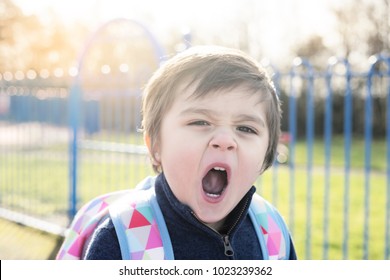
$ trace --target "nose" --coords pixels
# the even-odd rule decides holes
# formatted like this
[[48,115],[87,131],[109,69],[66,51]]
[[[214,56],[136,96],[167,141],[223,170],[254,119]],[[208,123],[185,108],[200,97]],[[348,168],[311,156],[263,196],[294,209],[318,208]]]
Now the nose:
[[214,135],[213,136],[209,143],[209,146],[215,149],[218,149],[222,151],[229,151],[234,150],[237,148],[237,144],[232,134],[230,133],[225,131],[222,131],[218,132]]

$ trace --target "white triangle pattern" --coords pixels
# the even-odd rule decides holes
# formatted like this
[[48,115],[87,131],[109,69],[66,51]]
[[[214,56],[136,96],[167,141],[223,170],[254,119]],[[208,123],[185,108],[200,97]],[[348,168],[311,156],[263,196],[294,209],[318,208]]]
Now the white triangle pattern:
[[130,251],[133,252],[144,251],[147,245],[148,240],[150,235],[151,225],[147,226],[140,227],[127,229],[126,232],[127,238],[130,245]]

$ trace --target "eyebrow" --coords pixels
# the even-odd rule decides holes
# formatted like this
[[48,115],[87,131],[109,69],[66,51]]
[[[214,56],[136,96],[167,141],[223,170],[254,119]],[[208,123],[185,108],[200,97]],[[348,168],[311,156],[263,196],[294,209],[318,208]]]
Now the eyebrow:
[[[197,115],[203,115],[208,117],[212,119],[216,119],[215,114],[216,116],[216,112],[212,110],[201,108],[196,108],[192,107],[181,111],[179,115],[182,116],[194,114]],[[256,123],[261,125],[262,127],[266,127],[265,121],[262,118],[252,114],[247,114],[243,114],[235,115],[233,119],[234,119],[235,122],[242,122],[244,121]]]
[[211,116],[216,113],[211,110],[207,109],[199,108],[190,107],[180,112],[180,115],[184,115],[199,114],[208,116],[212,117]]
[[250,114],[241,114],[237,116],[235,116],[235,118],[236,120],[241,121],[247,121],[257,123],[261,125],[262,127],[266,127],[265,122],[263,119],[263,118]]

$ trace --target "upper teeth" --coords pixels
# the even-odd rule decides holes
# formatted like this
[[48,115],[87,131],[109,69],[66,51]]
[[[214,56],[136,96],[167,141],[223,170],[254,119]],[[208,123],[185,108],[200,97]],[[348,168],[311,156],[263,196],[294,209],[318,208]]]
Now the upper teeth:
[[219,171],[225,171],[225,168],[221,167],[215,167],[212,169]]

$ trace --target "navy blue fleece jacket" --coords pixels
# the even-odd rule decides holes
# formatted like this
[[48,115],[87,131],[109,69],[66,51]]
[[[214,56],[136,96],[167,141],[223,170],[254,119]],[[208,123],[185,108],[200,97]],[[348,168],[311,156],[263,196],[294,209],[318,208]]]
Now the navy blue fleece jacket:
[[[223,229],[219,232],[215,231],[197,220],[189,207],[178,201],[172,192],[163,174],[161,174],[157,177],[155,185],[156,197],[164,217],[172,243],[175,259],[189,260],[202,259],[233,259],[244,260],[263,259],[259,242],[251,220],[248,214],[249,202],[255,192],[255,187],[252,187],[232,212],[228,215]],[[118,260],[122,258],[118,240],[112,220],[108,217],[96,230],[86,251],[85,259],[96,260],[111,259]],[[231,257],[225,254],[226,244],[223,237],[227,235],[234,253]],[[297,259],[294,247],[290,237],[290,254],[289,259]]]

